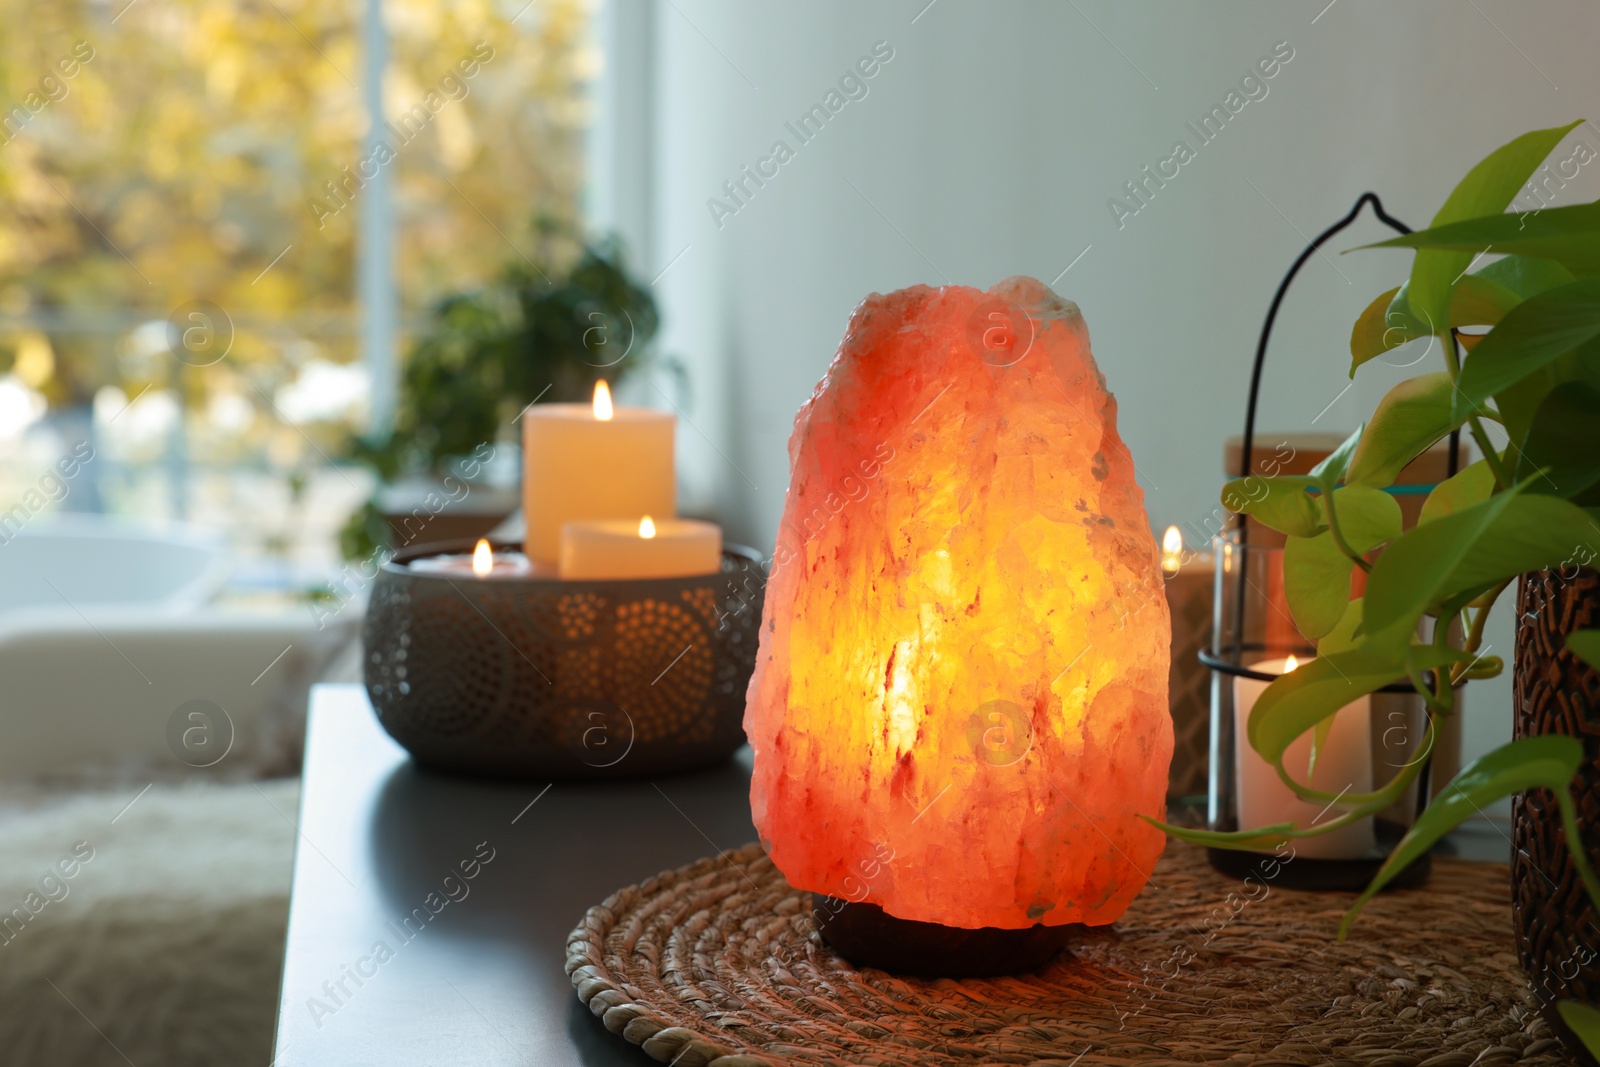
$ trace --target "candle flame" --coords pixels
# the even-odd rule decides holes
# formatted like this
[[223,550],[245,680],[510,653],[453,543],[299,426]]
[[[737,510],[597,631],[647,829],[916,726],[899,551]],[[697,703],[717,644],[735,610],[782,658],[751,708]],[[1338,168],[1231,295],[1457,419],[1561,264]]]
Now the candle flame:
[[1299,665],[1299,660],[1291,653],[1286,659],[1284,669],[1284,674],[1294,671]]
[[472,557],[472,569],[474,574],[480,577],[489,575],[493,569],[493,556],[490,544],[486,539],[478,539]]
[[656,537],[656,528],[652,519],[649,515],[645,515],[641,520],[639,524],[638,533],[641,538],[650,539]]
[[610,390],[605,380],[601,379],[596,382],[593,399],[593,413],[596,420],[603,421],[611,421],[614,413]]
[[1181,556],[1183,548],[1182,536],[1178,528],[1174,525],[1167,528],[1162,539],[1162,554],[1161,565],[1164,572],[1170,575],[1177,573],[1181,566]]

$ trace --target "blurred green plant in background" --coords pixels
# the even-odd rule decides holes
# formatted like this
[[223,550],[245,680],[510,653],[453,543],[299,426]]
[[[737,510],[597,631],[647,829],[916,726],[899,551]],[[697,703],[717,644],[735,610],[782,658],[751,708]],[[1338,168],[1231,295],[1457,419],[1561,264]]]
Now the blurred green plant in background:
[[[620,245],[609,239],[583,245],[556,219],[538,221],[542,263],[513,258],[495,284],[443,298],[405,360],[395,430],[385,438],[357,437],[351,440],[350,455],[370,465],[384,484],[415,475],[442,477],[452,459],[472,453],[479,445],[513,436],[519,412],[534,402],[587,402],[600,378],[613,384],[655,361],[677,372],[676,364],[655,359],[651,347],[660,322],[649,288],[629,276]],[[340,536],[345,558],[367,557],[389,540],[389,527],[376,496],[353,515]]]

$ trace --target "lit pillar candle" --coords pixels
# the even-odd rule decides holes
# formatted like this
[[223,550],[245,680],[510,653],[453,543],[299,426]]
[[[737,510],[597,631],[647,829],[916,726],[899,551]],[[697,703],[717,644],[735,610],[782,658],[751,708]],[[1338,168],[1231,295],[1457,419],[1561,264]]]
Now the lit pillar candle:
[[1211,672],[1201,663],[1197,655],[1211,644],[1214,575],[1212,553],[1186,550],[1179,528],[1169,525],[1161,542],[1161,564],[1172,626],[1168,693],[1175,743],[1169,778],[1169,797],[1173,799],[1202,796],[1207,790],[1209,761]]
[[[1239,829],[1247,829],[1288,821],[1301,828],[1331,821],[1340,815],[1339,808],[1300,799],[1283,783],[1275,768],[1250,746],[1247,734],[1248,719],[1255,703],[1270,682],[1245,677],[1235,677],[1235,757]],[[1363,696],[1337,711],[1308,785],[1331,794],[1369,792],[1372,788],[1370,698]],[[1292,841],[1297,855],[1313,858],[1348,859],[1365,856],[1375,848],[1373,821],[1370,816],[1327,834]],[[1305,784],[1312,734],[1309,730],[1289,745],[1281,762],[1295,779]],[[1278,676],[1294,669],[1297,664],[1293,656],[1250,664],[1250,670]]]
[[635,525],[642,514],[669,516],[675,514],[674,415],[639,407],[613,407],[606,382],[597,383],[593,404],[552,403],[532,406],[523,413],[525,550],[535,562],[553,564],[559,559],[562,525],[575,520],[630,519]]
[[712,523],[678,519],[654,520],[648,515],[637,521],[620,520],[568,522],[562,529],[559,575],[563,579],[585,579],[592,580],[673,577],[713,573],[721,567],[721,529]]
[[472,554],[451,553],[425,557],[413,561],[408,565],[413,572],[477,578],[504,577],[527,577],[533,573],[532,565],[525,554],[514,552],[494,552],[487,539],[479,539]]

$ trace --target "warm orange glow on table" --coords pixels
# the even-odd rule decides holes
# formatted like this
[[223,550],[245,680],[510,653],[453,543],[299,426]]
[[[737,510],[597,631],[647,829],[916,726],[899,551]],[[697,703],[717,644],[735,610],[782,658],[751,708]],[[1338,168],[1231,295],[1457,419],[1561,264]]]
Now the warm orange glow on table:
[[1166,700],[1169,628],[1158,550],[1077,308],[1032,279],[1010,279],[988,294],[966,287],[916,288],[869,298],[856,310],[829,374],[798,416],[790,445],[791,481],[773,562],[745,726],[756,753],[752,795],[755,823],[773,860],[795,887],[880,906],[892,916],[964,927],[1112,922],[1139,892],[1163,847],[1164,836],[1136,816],[1162,816],[1172,735]]

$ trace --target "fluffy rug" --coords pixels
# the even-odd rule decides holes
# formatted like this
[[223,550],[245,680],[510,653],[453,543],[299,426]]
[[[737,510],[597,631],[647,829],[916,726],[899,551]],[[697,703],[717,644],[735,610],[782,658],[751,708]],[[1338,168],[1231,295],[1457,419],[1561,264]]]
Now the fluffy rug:
[[286,922],[298,796],[297,780],[154,785],[136,797],[137,789],[58,798],[32,806],[25,816],[13,809],[0,824],[0,1054],[9,1067],[41,1065],[206,1067],[269,1063]]

